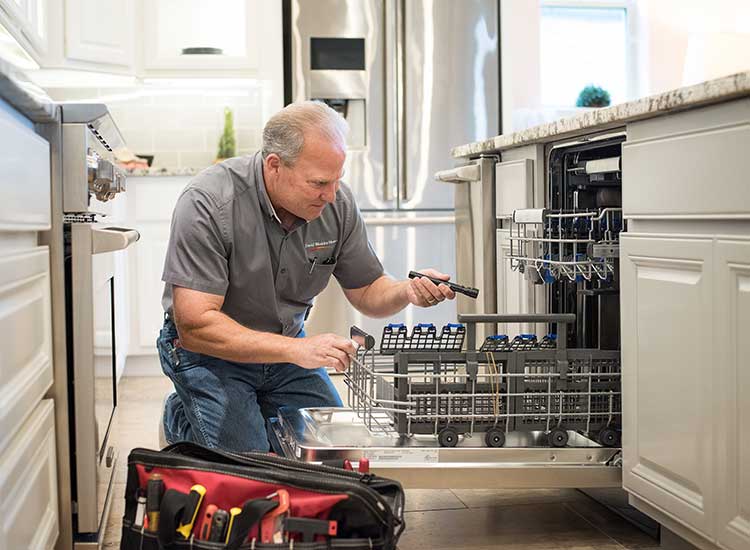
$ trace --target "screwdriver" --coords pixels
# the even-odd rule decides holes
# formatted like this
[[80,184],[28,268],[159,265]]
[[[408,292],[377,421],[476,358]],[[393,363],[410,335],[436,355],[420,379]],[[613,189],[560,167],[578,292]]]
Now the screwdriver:
[[409,271],[408,277],[411,279],[423,277],[428,279],[434,283],[435,285],[444,284],[456,293],[460,293],[475,299],[478,297],[479,291],[477,288],[467,287],[448,281],[446,281],[433,277],[414,271]]
[[224,543],[227,544],[229,543],[231,533],[233,526],[234,521],[237,516],[242,512],[242,509],[238,507],[231,507],[229,514],[228,527],[227,525],[226,535]]
[[192,486],[188,497],[188,501],[185,507],[184,514],[190,520],[186,523],[181,523],[176,531],[182,535],[184,539],[188,539],[192,531],[201,503],[206,492],[205,486],[198,484]]
[[159,528],[160,507],[162,498],[164,494],[164,483],[160,474],[154,473],[148,478],[146,493],[146,514],[148,521],[147,531],[154,533],[158,532]]

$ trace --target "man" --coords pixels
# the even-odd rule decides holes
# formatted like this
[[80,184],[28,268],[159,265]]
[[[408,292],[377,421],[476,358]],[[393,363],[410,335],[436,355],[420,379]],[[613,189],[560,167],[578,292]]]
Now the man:
[[[323,103],[305,102],[290,105],[272,117],[264,128],[262,152],[229,160],[200,172],[181,194],[174,211],[163,275],[165,322],[157,342],[162,367],[177,389],[166,401],[163,423],[168,442],[186,440],[236,451],[269,450],[265,419],[275,415],[280,406],[305,407],[341,406],[340,399],[324,367],[345,371],[356,348],[350,339],[332,333],[306,337],[302,325],[315,296],[325,288],[331,275],[335,276],[351,304],[366,316],[379,317],[392,315],[410,304],[427,308],[455,295],[447,285],[436,285],[426,278],[397,281],[385,274],[368,241],[365,226],[349,188],[342,183],[347,125],[343,118]],[[448,276],[426,269],[422,272],[446,280]]]

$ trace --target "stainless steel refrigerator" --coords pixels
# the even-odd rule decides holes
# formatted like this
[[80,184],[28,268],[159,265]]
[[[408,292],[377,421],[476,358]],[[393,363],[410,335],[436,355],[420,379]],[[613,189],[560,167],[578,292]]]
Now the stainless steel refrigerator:
[[[317,99],[327,102],[347,119],[351,128],[344,180],[350,185],[367,222],[371,241],[390,275],[403,279],[410,269],[433,267],[453,275],[456,271],[455,228],[453,184],[434,181],[434,174],[450,165],[450,148],[499,133],[499,108],[498,0],[288,0],[285,4],[285,101]],[[317,300],[307,324],[308,334],[326,331],[344,333],[353,322],[378,335],[384,322],[364,319],[347,306],[338,286],[333,282]],[[439,326],[456,320],[455,302],[428,309],[409,308],[388,322],[432,322]]]

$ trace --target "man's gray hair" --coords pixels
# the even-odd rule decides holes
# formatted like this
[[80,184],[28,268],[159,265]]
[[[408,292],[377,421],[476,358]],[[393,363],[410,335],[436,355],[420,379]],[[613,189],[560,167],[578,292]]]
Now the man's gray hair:
[[317,132],[327,139],[345,149],[346,145],[346,139],[349,129],[347,122],[340,114],[326,104],[320,101],[303,101],[290,104],[272,116],[265,125],[262,138],[262,158],[264,159],[271,153],[278,155],[284,164],[291,166],[296,162],[303,148],[305,135],[312,131]]

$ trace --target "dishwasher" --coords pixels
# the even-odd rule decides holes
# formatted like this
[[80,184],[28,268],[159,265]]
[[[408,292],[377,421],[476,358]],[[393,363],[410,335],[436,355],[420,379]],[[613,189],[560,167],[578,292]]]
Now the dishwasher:
[[[270,432],[276,452],[297,460],[368,465],[369,471],[398,480],[410,488],[484,488],[621,487],[621,400],[619,337],[619,234],[622,230],[620,148],[624,135],[551,146],[547,149],[546,194],[542,208],[519,208],[497,225],[508,229],[509,251],[502,259],[508,267],[532,289],[544,289],[546,313],[459,313],[457,322],[444,327],[385,325],[378,339],[353,327],[351,336],[361,345],[345,378],[348,408],[280,409],[278,417],[270,420]],[[543,333],[496,334],[495,326],[544,327]]]

